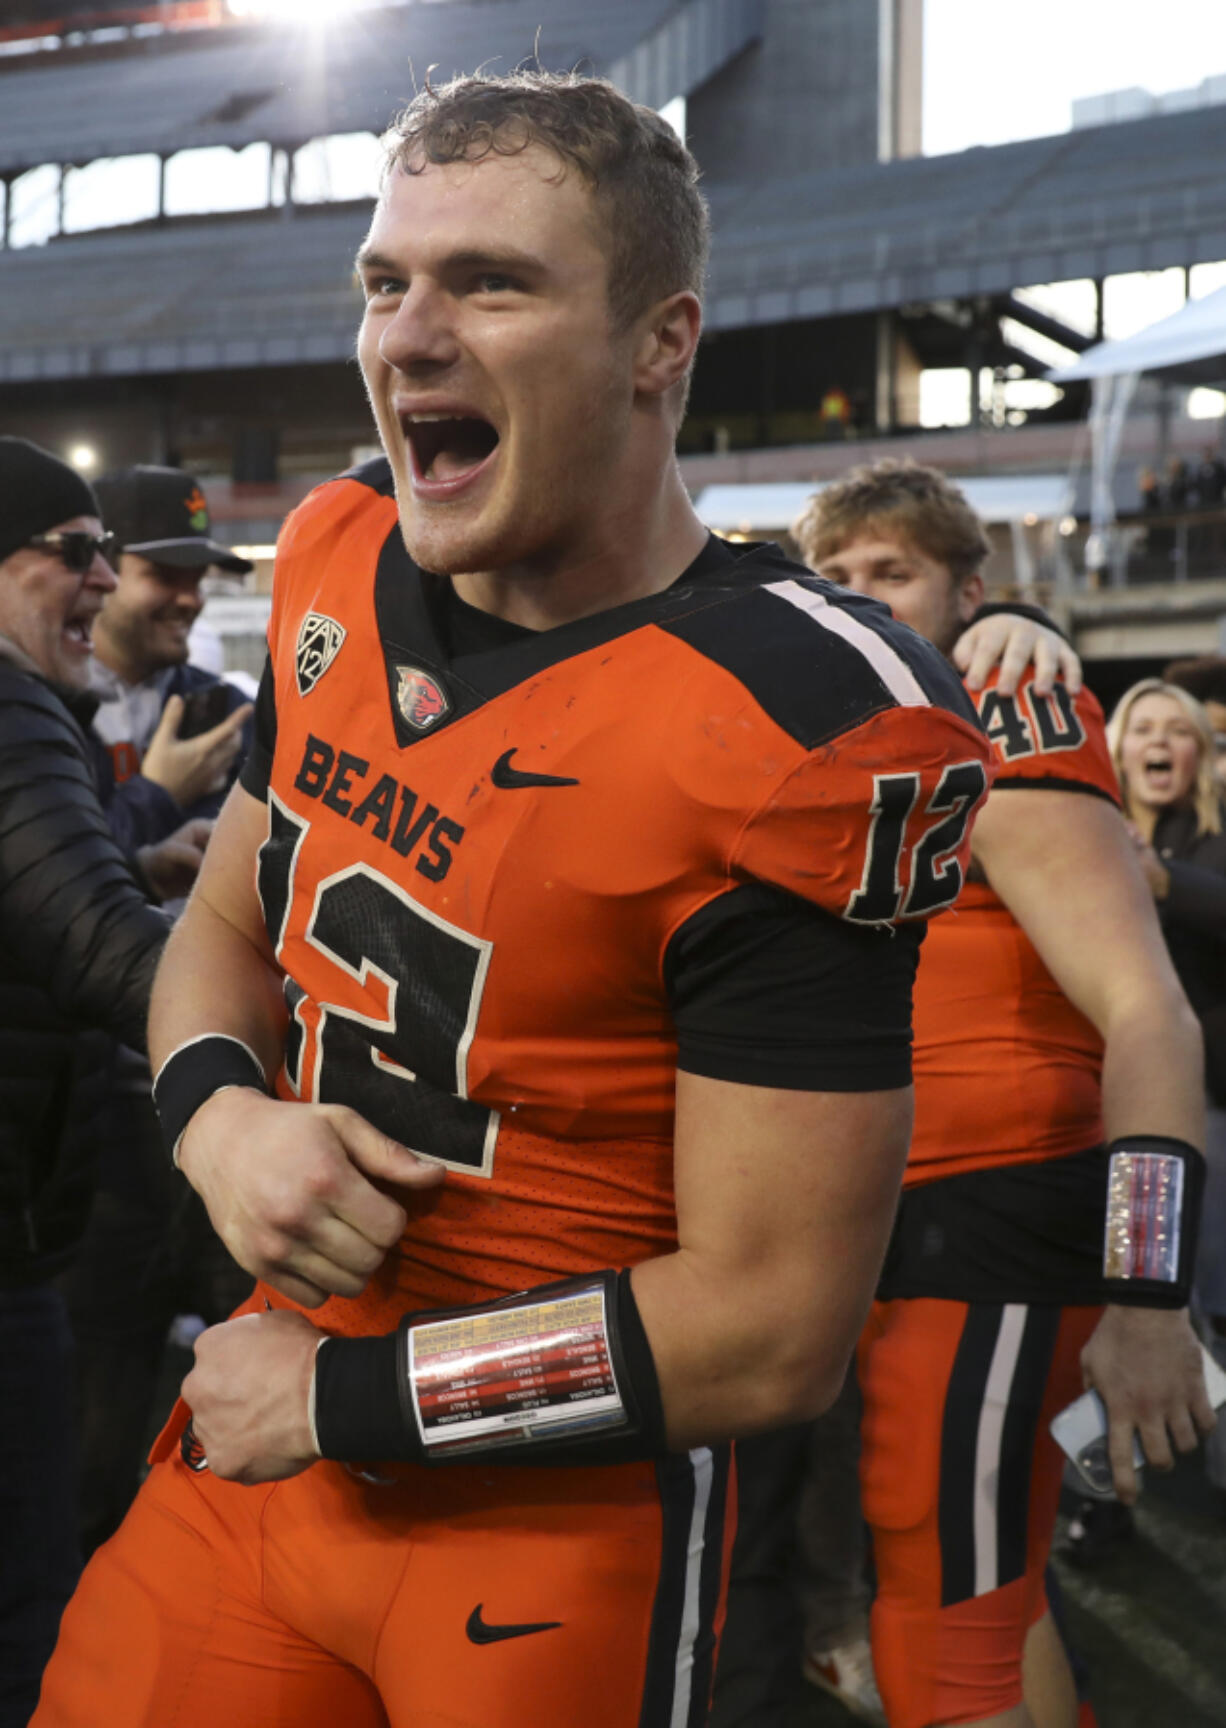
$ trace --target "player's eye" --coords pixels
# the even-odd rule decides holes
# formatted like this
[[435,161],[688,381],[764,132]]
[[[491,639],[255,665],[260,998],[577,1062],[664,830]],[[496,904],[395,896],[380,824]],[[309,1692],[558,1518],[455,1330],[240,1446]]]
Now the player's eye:
[[514,278],[504,272],[485,271],[475,280],[479,292],[490,294],[498,294],[515,291],[519,285]]

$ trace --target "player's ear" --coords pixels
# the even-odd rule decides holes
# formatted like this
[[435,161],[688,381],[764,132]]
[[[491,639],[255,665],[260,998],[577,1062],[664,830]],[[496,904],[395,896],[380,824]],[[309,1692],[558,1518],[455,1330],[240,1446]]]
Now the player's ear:
[[981,573],[975,572],[960,584],[957,599],[958,616],[963,624],[968,624],[984,600],[984,583]]
[[640,320],[640,335],[635,349],[634,384],[636,391],[646,395],[661,396],[684,380],[692,364],[701,331],[701,306],[696,295],[684,289],[655,304]]

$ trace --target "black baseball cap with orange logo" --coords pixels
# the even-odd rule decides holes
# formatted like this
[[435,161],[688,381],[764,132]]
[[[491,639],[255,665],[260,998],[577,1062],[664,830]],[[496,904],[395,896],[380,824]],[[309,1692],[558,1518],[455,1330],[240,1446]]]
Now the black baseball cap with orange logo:
[[180,469],[140,464],[99,479],[94,486],[105,527],[116,535],[121,550],[138,554],[156,563],[184,569],[204,569],[213,565],[233,574],[248,574],[255,565],[210,538],[210,519],[206,500],[196,480]]

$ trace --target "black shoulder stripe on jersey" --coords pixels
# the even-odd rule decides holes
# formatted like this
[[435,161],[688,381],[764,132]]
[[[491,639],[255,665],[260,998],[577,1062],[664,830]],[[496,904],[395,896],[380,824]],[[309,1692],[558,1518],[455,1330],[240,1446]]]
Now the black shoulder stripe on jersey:
[[895,619],[886,605],[794,566],[788,573],[789,578],[877,635],[904,663],[918,682],[931,703],[967,718],[980,730],[980,724],[975,706],[955,668],[935,646],[908,626]]
[[382,455],[358,464],[341,474],[338,478],[356,481],[383,496],[394,496],[394,483],[388,459]]
[[[763,710],[805,749],[811,750],[898,703],[884,677],[863,650],[764,587],[738,595],[736,603],[704,608],[684,617],[659,621],[661,626],[736,677]],[[887,657],[912,676],[930,703],[952,711],[978,728],[979,721],[959,679],[935,649],[892,619],[886,608],[786,566],[781,575],[770,569],[769,578],[794,581],[819,594],[833,609],[849,616],[879,639]]]

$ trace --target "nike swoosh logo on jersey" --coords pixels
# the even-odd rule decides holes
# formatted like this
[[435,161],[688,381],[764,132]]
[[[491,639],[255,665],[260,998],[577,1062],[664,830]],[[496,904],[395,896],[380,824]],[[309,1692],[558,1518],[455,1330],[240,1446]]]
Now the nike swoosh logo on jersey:
[[519,770],[511,766],[511,759],[518,752],[513,748],[506,751],[496,762],[491,773],[491,779],[494,786],[503,789],[509,789],[544,786],[572,786],[580,783],[577,779]]
[[470,1641],[476,1644],[486,1644],[538,1633],[561,1627],[562,1622],[552,1622],[509,1624],[488,1624],[482,1618],[483,1604],[479,1603],[470,1614],[466,1626],[466,1632]]

